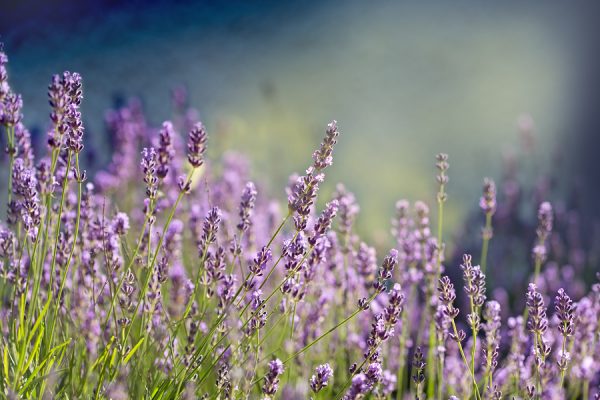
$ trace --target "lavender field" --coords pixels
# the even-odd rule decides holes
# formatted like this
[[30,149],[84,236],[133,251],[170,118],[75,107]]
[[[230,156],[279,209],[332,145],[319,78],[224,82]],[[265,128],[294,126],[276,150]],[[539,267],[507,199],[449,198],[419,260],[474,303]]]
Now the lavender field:
[[431,181],[438,195],[421,201],[398,200],[388,228],[394,245],[389,249],[373,248],[354,226],[360,209],[354,195],[340,183],[333,194],[319,201],[319,189],[335,167],[336,144],[344,139],[344,123],[333,121],[323,128],[323,139],[299,174],[292,174],[285,189],[287,204],[276,201],[263,182],[250,180],[245,155],[228,151],[208,159],[206,151],[212,144],[210,132],[184,105],[158,127],[148,123],[142,105],[134,100],[106,114],[106,124],[116,148],[107,166],[90,177],[82,166],[85,132],[80,107],[85,98],[85,80],[77,72],[62,72],[49,79],[49,127],[44,148],[35,148],[23,119],[22,99],[11,89],[6,52],[0,54],[0,117],[6,148],[2,170],[6,177],[6,214],[0,227],[1,295],[0,392],[3,398],[209,399],[406,399],[597,398],[600,381],[600,285],[592,250],[580,239],[579,212],[559,199],[549,203],[553,187],[527,188],[509,163],[499,184],[483,176],[479,208],[464,228],[479,232],[475,244],[461,242],[460,234],[444,237],[444,211],[450,201],[446,188],[461,177],[452,177],[451,156],[441,153],[431,158]]

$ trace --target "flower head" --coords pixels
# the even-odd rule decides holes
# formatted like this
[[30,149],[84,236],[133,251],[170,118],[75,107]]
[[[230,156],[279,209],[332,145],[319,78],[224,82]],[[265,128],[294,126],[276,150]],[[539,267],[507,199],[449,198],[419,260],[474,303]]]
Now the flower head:
[[569,337],[573,335],[574,331],[574,310],[575,308],[571,299],[566,293],[564,289],[560,288],[557,295],[555,299],[555,309],[559,322],[558,329],[561,334],[565,337]]
[[173,145],[172,141],[175,134],[173,124],[169,121],[164,121],[159,134],[159,138],[157,150],[158,155],[157,160],[158,167],[157,170],[157,175],[159,178],[163,179],[167,176],[174,153]]
[[279,377],[283,374],[284,370],[284,366],[281,360],[276,359],[269,362],[269,370],[264,380],[265,380],[262,390],[265,395],[272,396],[277,392],[279,383]]
[[319,392],[324,387],[328,386],[329,381],[333,375],[333,370],[327,362],[326,364],[322,364],[316,367],[315,372],[312,376],[310,380],[310,385],[311,389],[315,394]]
[[253,210],[255,205],[257,194],[256,188],[253,182],[248,182],[245,187],[241,199],[239,209],[239,213],[240,221],[236,227],[242,232],[244,232],[248,230],[251,224],[251,219]]
[[495,184],[493,180],[489,178],[485,178],[483,186],[483,194],[480,200],[479,204],[484,213],[492,215],[495,213],[497,205],[496,200],[496,188]]
[[203,157],[206,150],[206,146],[207,136],[206,131],[204,126],[201,122],[197,122],[191,129],[189,134],[187,147],[188,149],[188,153],[187,155],[189,163],[195,168],[200,167],[204,161]]
[[325,138],[321,144],[320,148],[313,153],[313,164],[314,168],[318,171],[322,170],[329,166],[333,164],[333,159],[332,155],[334,146],[337,142],[337,138],[339,135],[339,131],[337,125],[337,121],[334,120],[327,125]]
[[537,286],[533,283],[529,283],[526,298],[526,302],[528,310],[529,318],[527,322],[527,328],[532,332],[538,334],[542,334],[546,332],[548,325],[548,321],[546,315],[546,310],[543,297],[537,290]]

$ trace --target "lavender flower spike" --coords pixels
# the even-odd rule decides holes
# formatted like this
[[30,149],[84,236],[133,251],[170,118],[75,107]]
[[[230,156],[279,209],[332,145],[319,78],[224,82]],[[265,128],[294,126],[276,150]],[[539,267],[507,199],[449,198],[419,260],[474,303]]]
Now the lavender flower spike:
[[257,194],[256,188],[253,182],[248,182],[242,194],[239,211],[240,221],[237,226],[237,227],[242,233],[248,230],[251,224],[251,219],[253,210],[255,206]]
[[333,370],[330,365],[328,363],[317,366],[315,370],[315,374],[313,374],[310,380],[310,385],[311,389],[315,394],[321,391],[324,387],[328,386],[329,379],[333,376]]
[[187,145],[188,151],[188,155],[187,155],[189,163],[195,168],[197,168],[203,165],[204,161],[203,157],[206,150],[206,144],[207,136],[206,132],[205,127],[201,122],[197,122],[190,131]]
[[421,393],[421,385],[425,379],[424,373],[425,365],[426,365],[424,356],[420,347],[417,347],[414,355],[413,362],[413,366],[415,370],[414,374],[412,377],[416,385],[416,399],[420,399]]
[[326,136],[321,144],[320,148],[313,153],[313,165],[316,171],[320,171],[333,164],[333,159],[332,155],[334,146],[337,142],[337,138],[339,135],[339,131],[337,125],[337,121],[334,120],[328,124],[326,131]]
[[571,299],[566,293],[564,289],[560,288],[557,295],[555,299],[555,309],[560,323],[558,327],[559,331],[563,336],[568,337],[572,336],[574,332],[574,310],[575,308]]
[[546,331],[548,326],[548,322],[546,314],[546,310],[543,297],[537,290],[537,286],[531,282],[528,286],[526,298],[526,303],[528,310],[529,318],[527,322],[527,329],[535,334],[544,334]]
[[207,255],[208,246],[215,242],[221,221],[221,212],[218,207],[214,207],[210,209],[205,218],[202,229],[203,231],[198,247],[199,255],[200,259],[206,257]]
[[23,116],[21,111],[23,104],[21,96],[16,94],[10,91],[5,97],[3,101],[3,109],[1,124],[9,126],[15,126],[21,121]]
[[169,121],[164,121],[162,127],[159,133],[158,158],[158,163],[157,174],[159,178],[163,179],[167,176],[174,153],[173,145],[172,141],[175,134],[173,124]]
[[0,42],[0,120],[2,120],[2,106],[3,100],[8,93],[10,92],[10,88],[8,83],[8,79],[6,65],[8,62],[8,58],[5,53],[3,48],[3,44],[4,43]]
[[151,147],[152,148],[144,148],[142,152],[142,158],[141,165],[143,170],[144,176],[144,181],[146,184],[146,194],[150,200],[156,199],[157,193],[158,180],[156,168],[157,168],[157,155],[155,149]]
[[81,114],[78,109],[74,104],[71,104],[67,111],[68,126],[67,135],[67,145],[68,149],[75,153],[80,153],[83,148],[83,135],[84,129],[81,118]]
[[536,230],[537,242],[533,249],[533,253],[536,263],[539,264],[543,263],[546,259],[547,254],[546,241],[552,231],[553,221],[552,205],[548,202],[543,202],[540,206],[538,212],[538,226]]
[[483,190],[483,194],[480,200],[479,205],[485,214],[493,215],[496,211],[497,204],[496,201],[496,187],[495,183],[492,179],[488,178],[484,178]]
[[338,200],[334,199],[327,204],[325,209],[319,217],[314,227],[314,235],[308,239],[309,243],[314,246],[318,240],[320,238],[325,235],[330,228],[333,220],[337,213],[339,205]]
[[385,258],[382,265],[378,275],[379,279],[378,281],[374,283],[375,290],[381,292],[385,289],[384,281],[392,278],[394,268],[398,263],[398,251],[395,249],[391,249],[388,254]]
[[269,362],[269,371],[265,377],[265,382],[262,388],[264,394],[268,396],[274,396],[278,390],[279,384],[279,377],[283,374],[284,370],[284,366],[281,360],[276,359]]
[[566,293],[564,289],[560,288],[555,299],[555,309],[559,322],[558,329],[563,338],[562,343],[562,347],[560,353],[560,357],[557,363],[560,371],[561,371],[561,387],[564,380],[564,375],[566,371],[570,357],[566,346],[568,338],[574,335],[574,312],[575,308],[571,299]]
[[250,272],[251,272],[257,276],[262,276],[262,275],[267,263],[272,259],[272,251],[264,245],[261,250],[257,254],[252,263],[249,267]]
[[37,228],[41,221],[41,214],[37,189],[37,180],[34,171],[24,167],[24,163],[21,158],[17,158],[14,163],[12,172],[13,178],[13,190],[18,200],[14,200],[8,205],[16,211],[20,211],[21,216],[24,227],[30,238],[34,240],[37,234]]

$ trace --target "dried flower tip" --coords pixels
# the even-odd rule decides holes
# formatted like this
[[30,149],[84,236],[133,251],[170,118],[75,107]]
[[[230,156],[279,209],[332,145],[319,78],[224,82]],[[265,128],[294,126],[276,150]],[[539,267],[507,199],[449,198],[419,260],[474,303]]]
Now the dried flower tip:
[[444,185],[448,183],[448,176],[445,174],[449,167],[448,159],[448,155],[444,153],[440,153],[436,155],[436,167],[441,173],[435,178],[440,185]]

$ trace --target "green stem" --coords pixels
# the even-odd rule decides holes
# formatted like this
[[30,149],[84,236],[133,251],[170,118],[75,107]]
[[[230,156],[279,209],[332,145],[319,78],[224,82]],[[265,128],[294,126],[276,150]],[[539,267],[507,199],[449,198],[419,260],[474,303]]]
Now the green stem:
[[483,233],[483,237],[481,255],[480,264],[482,273],[486,275],[487,259],[489,245],[492,220],[492,213],[488,212],[487,211],[486,215],[485,225]]
[[407,325],[408,313],[408,306],[414,302],[414,298],[416,294],[416,289],[414,285],[411,285],[407,306],[403,308],[402,315],[402,327],[403,327],[399,341],[400,341],[399,350],[400,352],[399,357],[399,361],[400,365],[397,374],[397,389],[396,400],[402,400],[404,391],[404,380],[406,373],[405,374],[406,358],[406,342],[408,338],[409,330]]
[[[6,125],[5,129],[7,137],[7,145],[9,153],[9,165],[8,174],[9,176],[8,185],[7,204],[10,204],[12,197],[12,193],[13,189],[12,188],[13,184],[12,179],[12,173],[15,156],[15,151],[16,151],[15,147],[14,138],[14,126],[10,125]],[[7,206],[7,217],[9,209]]]
[[[560,388],[563,388],[564,384],[564,379],[565,377],[566,365],[564,369],[561,369]],[[564,355],[566,350],[566,346],[567,336],[563,336],[562,347],[562,355]]]
[[470,366],[468,361],[467,361],[461,342],[457,339],[459,338],[457,329],[456,324],[453,318],[452,317],[451,322],[455,337],[456,337],[457,341],[458,348],[464,363],[471,376],[475,390],[477,399],[481,399],[481,396],[478,387],[476,379],[474,375],[474,373]]

